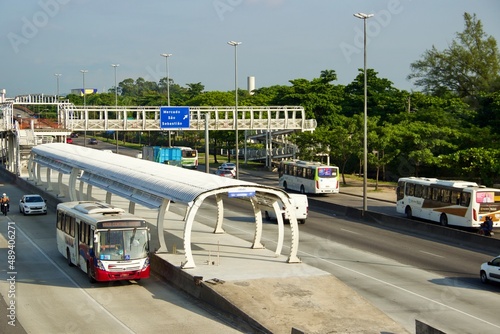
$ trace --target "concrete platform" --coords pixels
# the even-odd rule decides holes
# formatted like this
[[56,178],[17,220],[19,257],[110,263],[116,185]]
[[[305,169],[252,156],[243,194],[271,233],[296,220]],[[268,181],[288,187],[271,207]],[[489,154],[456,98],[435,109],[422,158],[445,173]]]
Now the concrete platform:
[[152,258],[153,269],[155,273],[197,298],[215,306],[229,315],[236,321],[244,321],[254,327],[256,332],[271,333],[291,333],[294,328],[299,333],[408,333],[405,329],[376,308],[336,278],[328,273],[303,263],[293,264],[286,263],[287,256],[276,257],[273,250],[263,249],[251,249],[251,243],[228,234],[213,234],[211,228],[197,222],[193,227],[192,246],[196,267],[192,269],[181,269],[181,264],[184,260],[184,252],[178,243],[182,238],[182,230],[168,230],[166,234],[167,244],[170,245],[169,253],[155,254]]
[[[274,250],[266,249],[251,249],[251,243],[229,234],[214,234],[211,227],[195,222],[192,231],[192,249],[196,267],[192,269],[181,269],[181,264],[185,260],[183,246],[183,227],[182,216],[171,213],[166,220],[164,232],[169,253],[155,254],[151,256],[152,272],[193,296],[218,308],[234,321],[249,324],[253,327],[251,333],[335,333],[409,333],[403,328],[343,283],[328,273],[303,263],[290,264],[286,262],[287,255],[275,256]],[[30,191],[44,192],[51,206],[66,200],[51,192],[45,192],[46,185],[35,186],[31,180],[2,175],[18,185]],[[143,217],[153,224],[156,214],[152,211],[138,206],[135,214]],[[127,201],[113,197],[113,205],[127,207]],[[103,201],[104,191],[95,189],[94,197]]]

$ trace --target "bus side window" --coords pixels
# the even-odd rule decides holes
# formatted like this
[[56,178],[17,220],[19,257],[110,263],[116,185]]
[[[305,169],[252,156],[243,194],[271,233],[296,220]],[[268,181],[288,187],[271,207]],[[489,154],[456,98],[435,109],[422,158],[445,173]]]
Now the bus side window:
[[62,212],[58,212],[57,215],[57,227],[59,230],[63,230],[62,225],[63,227],[63,217],[64,217]]
[[310,179],[314,179],[314,170],[310,168],[307,168],[306,171],[306,178]]
[[439,189],[435,188],[431,188],[432,194],[432,200],[437,201],[439,196]]
[[442,192],[442,201],[445,203],[451,203],[451,199],[450,194],[451,196],[451,191],[446,189],[443,189]]
[[431,198],[431,194],[430,187],[428,186],[423,186],[422,194],[423,192],[422,197],[425,199],[429,199]]
[[464,193],[466,192],[462,193],[461,202],[461,206],[463,206],[468,207],[470,204],[470,193]]
[[419,184],[415,185],[415,196],[421,198],[422,196],[422,190],[423,186]]
[[415,185],[413,184],[407,184],[407,195],[409,196],[413,196],[415,192]]

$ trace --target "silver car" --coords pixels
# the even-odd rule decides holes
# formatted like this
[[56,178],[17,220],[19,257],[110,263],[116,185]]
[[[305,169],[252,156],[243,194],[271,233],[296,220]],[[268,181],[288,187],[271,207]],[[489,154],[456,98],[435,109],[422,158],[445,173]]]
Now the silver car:
[[19,212],[25,215],[32,214],[47,214],[47,205],[45,199],[39,195],[35,194],[30,194],[28,195],[23,195],[19,202]]
[[500,282],[500,255],[492,260],[481,265],[480,274],[480,278],[483,283],[486,283],[490,281],[499,282]]

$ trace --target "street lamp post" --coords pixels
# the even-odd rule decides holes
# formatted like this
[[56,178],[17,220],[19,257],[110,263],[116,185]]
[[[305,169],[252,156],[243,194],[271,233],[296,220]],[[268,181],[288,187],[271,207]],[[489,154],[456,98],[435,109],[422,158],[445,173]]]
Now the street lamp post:
[[56,102],[57,102],[59,95],[59,79],[62,74],[57,74],[57,73],[55,74],[56,78],[57,85],[56,96]]
[[367,210],[367,172],[368,168],[367,159],[367,101],[367,68],[366,37],[366,33],[367,19],[373,16],[375,14],[355,13],[354,16],[364,21],[364,139],[363,158],[364,162],[363,169],[363,207],[362,214],[364,217]]
[[[89,72],[87,71],[89,70],[80,70],[81,74],[82,72],[83,80],[83,90],[84,104],[84,108],[85,120],[89,119],[88,118],[88,115],[86,109],[86,97],[85,78],[85,73]],[[84,136],[84,146],[86,146],[86,133],[87,125],[85,125]]]
[[[119,64],[111,64],[112,67],[114,67],[114,77],[115,95],[115,106],[116,118],[118,119],[117,99],[117,66],[118,68]],[[115,133],[116,145],[116,153],[118,153],[119,146],[118,143],[118,132],[116,129]]]
[[117,108],[117,66],[118,68],[119,64],[111,64],[112,67],[114,67],[114,78],[115,94],[115,108]]
[[[169,90],[170,84],[169,71],[168,60],[170,56],[172,56],[173,55],[168,53],[164,53],[160,55],[163,57],[165,57],[166,61],[166,65],[167,83],[167,106],[170,106],[170,88]],[[171,132],[169,129],[168,134],[168,142],[170,148],[171,146]]]
[[238,95],[237,72],[237,46],[241,44],[241,42],[231,41],[230,41],[226,43],[230,44],[229,45],[234,47],[234,52],[235,74],[235,110],[234,114],[235,122],[235,147],[236,167],[236,179],[239,179],[239,160],[238,135]]
[[86,106],[86,96],[85,79],[85,73],[89,72],[87,71],[89,70],[80,70],[81,74],[82,72],[83,80],[83,89],[84,105],[84,109]]

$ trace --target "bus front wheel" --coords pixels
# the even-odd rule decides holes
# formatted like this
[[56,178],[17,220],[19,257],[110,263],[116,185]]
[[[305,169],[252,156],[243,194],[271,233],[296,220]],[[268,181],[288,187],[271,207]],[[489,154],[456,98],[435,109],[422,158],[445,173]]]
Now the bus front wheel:
[[90,283],[95,283],[96,281],[94,277],[92,275],[91,270],[90,263],[91,262],[87,261],[87,275]]
[[406,217],[409,219],[412,219],[413,218],[412,214],[412,210],[411,207],[407,206],[405,210]]
[[448,220],[446,214],[442,213],[444,214],[441,214],[440,219],[440,225],[445,226],[449,225],[448,224]]

